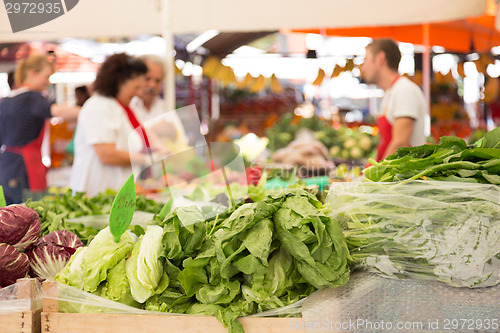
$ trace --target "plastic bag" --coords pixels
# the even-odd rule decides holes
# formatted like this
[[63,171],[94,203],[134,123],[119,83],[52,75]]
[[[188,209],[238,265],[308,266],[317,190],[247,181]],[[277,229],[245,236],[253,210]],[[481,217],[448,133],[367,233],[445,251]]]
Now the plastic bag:
[[338,183],[332,185],[327,200],[330,207],[332,218],[339,220],[343,228],[354,264],[386,276],[402,278],[407,277],[441,281],[453,286],[464,287],[485,287],[500,284],[500,187],[494,185],[454,182],[416,181],[411,183]]
[[0,289],[0,314],[8,314],[26,311],[36,311],[42,309],[42,291],[40,282],[36,279],[20,279],[14,284]]

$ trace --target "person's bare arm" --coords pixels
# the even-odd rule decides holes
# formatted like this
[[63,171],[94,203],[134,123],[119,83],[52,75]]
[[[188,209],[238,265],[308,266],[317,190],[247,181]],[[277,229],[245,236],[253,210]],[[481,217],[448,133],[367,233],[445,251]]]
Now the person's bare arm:
[[391,155],[396,152],[398,148],[403,147],[410,147],[410,140],[413,130],[415,121],[413,118],[405,117],[399,117],[401,118],[396,118],[392,126],[392,137],[391,141],[388,146],[383,157],[385,158]]
[[116,149],[115,144],[111,143],[103,143],[101,144],[94,144],[93,146],[99,159],[104,164],[116,166],[130,166],[131,162],[139,164],[143,164],[149,161],[148,156],[144,154],[138,153],[130,153],[126,151]]
[[55,104],[52,104],[51,109],[51,115],[54,117],[60,117],[66,120],[72,120],[77,118],[79,113],[81,109],[81,107],[77,106],[71,106]]

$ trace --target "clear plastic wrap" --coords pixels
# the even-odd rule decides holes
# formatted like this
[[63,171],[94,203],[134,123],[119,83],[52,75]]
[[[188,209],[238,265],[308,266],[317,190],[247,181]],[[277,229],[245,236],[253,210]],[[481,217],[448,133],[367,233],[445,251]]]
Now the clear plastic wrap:
[[[45,290],[43,297],[46,301],[53,301],[57,302],[59,312],[66,313],[95,313],[118,314],[138,314],[194,316],[190,314],[168,313],[164,312],[143,310],[104,298],[64,284],[50,281],[52,282],[45,282],[52,284],[52,289]],[[300,315],[302,305],[305,299],[301,300],[288,306],[277,309],[270,310],[252,315],[249,317],[271,317]]]
[[45,301],[57,301],[59,312],[66,313],[98,313],[121,314],[141,314],[150,312],[107,299],[84,291],[61,283],[53,282],[45,282],[52,284],[53,289],[48,290],[46,288],[43,296]]
[[368,272],[353,272],[350,280],[346,285],[336,288],[329,288],[315,292],[306,299],[303,306],[302,316],[303,326],[307,328],[306,332],[404,332],[408,333],[435,332],[472,332],[491,333],[499,331],[500,307],[498,303],[500,296],[500,286],[484,288],[455,288],[433,281],[387,279]]
[[407,277],[441,281],[453,286],[462,287],[486,287],[500,284],[500,187],[495,185],[455,182],[423,181],[417,181],[409,183],[381,183],[369,182],[333,184],[329,192],[327,201],[331,209],[331,217],[341,222],[354,265],[386,276],[403,278]]
[[1,315],[17,313],[25,311],[34,311],[41,310],[42,306],[42,291],[40,282],[36,279],[19,279],[16,283],[0,289],[0,313]]
[[[65,223],[74,224],[82,224],[87,227],[88,226],[101,230],[102,229],[109,225],[109,218],[110,214],[103,214],[99,215],[86,215],[71,219],[67,219]],[[138,225],[144,228],[151,224],[153,220],[154,214],[152,213],[141,211],[135,211],[132,218],[131,225]]]

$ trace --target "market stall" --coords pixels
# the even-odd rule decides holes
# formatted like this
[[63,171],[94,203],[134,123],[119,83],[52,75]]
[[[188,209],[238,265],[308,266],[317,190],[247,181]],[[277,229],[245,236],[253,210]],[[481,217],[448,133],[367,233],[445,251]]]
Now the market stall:
[[[376,2],[366,1],[357,4],[356,15],[345,15],[353,10],[351,2],[347,0],[332,2],[316,0],[308,4],[311,11],[304,13],[303,2],[297,1],[275,1],[271,2],[262,0],[258,3],[247,4],[241,3],[237,6],[232,6],[227,0],[215,1],[182,1],[178,0],[146,1],[107,1],[103,3],[97,0],[74,3],[60,15],[44,24],[11,34],[10,20],[6,12],[0,12],[0,42],[15,42],[33,40],[55,40],[67,37],[77,37],[84,38],[136,36],[142,34],[161,34],[165,39],[168,54],[173,53],[173,33],[200,33],[210,29],[217,31],[272,31],[284,28],[311,28],[321,26],[328,27],[333,21],[337,27],[349,27],[363,25],[376,25],[430,22],[457,19],[483,13],[486,5],[484,0],[460,0],[460,2],[447,0],[430,0],[420,1],[409,6],[397,0],[385,0]],[[167,66],[166,95],[170,104],[170,109],[175,109],[174,64],[170,56],[165,59]],[[137,17],[147,17],[147,20],[138,20]],[[286,8],[286,15],[280,15],[284,8]]]
[[[492,130],[471,145],[459,137],[444,137],[434,144],[401,149],[381,162],[372,159],[376,130],[365,124],[349,127],[330,119],[304,118],[283,111],[284,117],[271,120],[266,139],[253,135],[218,145],[204,142],[185,151],[154,161],[135,183],[132,175],[119,192],[108,191],[92,197],[64,189],[54,189],[41,199],[5,207],[0,194],[0,287],[10,287],[19,278],[29,275],[44,280],[41,332],[159,332],[295,332],[356,330],[361,331],[386,331],[459,330],[466,326],[478,331],[495,332],[499,329],[500,238],[500,128]],[[425,13],[393,1],[380,1],[377,6],[401,6],[416,17],[426,14],[427,19],[437,18],[437,11],[429,11],[430,2],[420,1]],[[209,14],[202,23],[215,28],[217,23],[242,26],[241,22],[209,21]],[[348,163],[359,170],[346,177],[338,172]],[[268,144],[273,155],[265,156],[265,165],[255,151],[264,152]],[[373,7],[365,6],[374,23],[385,18],[369,12]],[[456,8],[474,10],[469,0]],[[269,29],[284,22],[265,21]],[[197,7],[212,13],[215,9],[204,4]],[[350,19],[337,6],[339,17]],[[200,121],[191,120],[199,131]],[[368,161],[372,165],[361,171]]]
[[[221,329],[212,319],[154,315],[154,311],[175,314],[215,316],[231,332],[251,332],[264,325],[272,325],[274,333],[306,328],[322,317],[335,322],[358,318],[353,313],[366,307],[377,314],[366,317],[367,321],[426,320],[456,326],[451,317],[464,313],[457,295],[467,296],[473,326],[484,325],[487,331],[496,331],[500,275],[498,234],[499,190],[499,153],[500,129],[496,128],[471,146],[457,137],[445,137],[439,144],[400,149],[397,153],[365,170],[364,182],[340,183],[331,186],[327,197],[320,201],[308,186],[299,182],[287,189],[265,189],[265,177],[258,184],[249,186],[246,198],[217,215],[207,215],[207,203],[199,193],[191,196],[193,204],[172,209],[172,202],[162,205],[141,196],[123,201],[136,190],[124,186],[117,196],[113,193],[94,198],[61,194],[26,204],[36,209],[13,205],[1,209],[1,220],[10,225],[24,215],[23,224],[14,226],[28,233],[2,240],[23,256],[25,250],[32,270],[57,283],[47,283],[44,292],[44,324],[47,331],[76,332],[84,325],[98,329],[103,321],[132,324],[144,315],[152,315],[148,331],[155,332],[158,326],[170,325],[192,331],[199,330],[200,324]],[[428,319],[423,311],[404,316],[393,310],[394,299],[357,298],[358,293],[365,295],[368,287],[372,294],[414,290],[416,297],[427,297],[425,292],[446,293],[449,298],[433,298],[434,307],[448,306],[447,312]],[[352,309],[334,313],[312,301],[316,296],[335,308],[350,298],[357,301]],[[153,213],[140,223],[140,217],[116,218],[118,212],[124,215],[125,209],[134,212],[149,210]],[[388,284],[365,271],[397,279]],[[285,316],[289,318],[237,318],[256,314],[268,317]],[[226,197],[233,202],[240,194],[234,191]],[[66,250],[75,252],[70,257],[54,249]],[[38,240],[38,235],[53,231]],[[91,215],[102,220],[100,225]],[[332,332],[340,329],[328,326]]]
[[[437,74],[431,73],[431,55],[430,48],[434,46],[442,47],[447,52],[459,55],[460,59],[458,66],[458,74],[463,80],[465,76],[463,72],[463,65],[467,54],[480,53],[488,57],[493,47],[500,43],[500,31],[495,24],[498,10],[497,3],[493,0],[489,0],[481,12],[472,13],[465,18],[456,20],[443,20],[435,22],[422,22],[415,24],[406,23],[400,24],[388,24],[378,25],[364,24],[360,26],[354,25],[347,27],[322,27],[314,29],[296,29],[297,32],[321,34],[323,36],[365,37],[376,38],[391,38],[399,42],[405,42],[424,46],[423,57],[423,63],[421,71],[415,75],[423,89],[430,109],[437,107],[435,102],[443,93],[435,90],[436,82],[431,82]],[[481,64],[482,59],[475,59],[479,70],[487,79],[491,79],[486,71],[487,64]],[[478,110],[478,121],[483,123],[487,117],[482,110]],[[461,132],[450,128],[446,134],[451,135]],[[438,132],[440,127],[446,127],[438,124],[433,134]],[[456,94],[456,88],[449,98],[453,99]],[[458,111],[456,117],[463,117]]]

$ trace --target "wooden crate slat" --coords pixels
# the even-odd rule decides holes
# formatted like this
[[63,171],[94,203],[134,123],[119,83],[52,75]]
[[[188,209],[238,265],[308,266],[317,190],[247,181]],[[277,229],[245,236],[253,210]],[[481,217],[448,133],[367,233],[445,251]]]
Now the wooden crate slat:
[[[82,332],[105,333],[135,333],[140,331],[142,333],[165,333],[169,332],[182,333],[227,333],[227,329],[214,317],[208,316],[186,316],[164,315],[132,315],[110,314],[83,314],[49,313],[42,313],[42,333],[78,333]],[[302,321],[300,318],[293,318],[295,325],[291,325],[292,318],[257,318],[256,317],[239,319],[243,326],[246,333],[280,333],[291,332],[302,333],[306,330],[297,329],[296,324]]]
[[[45,281],[43,285],[44,298],[43,303],[43,311],[41,317],[41,333],[79,333],[83,332],[102,333],[165,333],[169,332],[182,333],[228,333],[227,329],[213,316],[188,316],[157,314],[95,314],[73,313],[59,313],[57,297],[58,288],[55,282]],[[304,333],[305,329],[300,329],[301,318],[270,318],[247,317],[239,319],[245,329],[245,333],[283,333],[287,332]]]
[[[16,313],[14,314],[8,314],[0,315],[0,323],[1,321],[0,329],[0,333],[9,333],[20,332],[22,324],[24,320],[22,317],[21,313]],[[25,315],[24,312],[23,315]]]
[[38,285],[35,279],[25,278],[17,280],[17,299],[29,299],[31,300],[29,308],[25,311],[3,314],[0,315],[0,333],[40,333],[41,329],[40,323],[41,321],[40,315],[41,309],[34,310],[36,303],[32,301],[36,294]]
[[16,283],[20,286],[19,287],[17,291],[17,298],[20,299],[29,299],[31,300],[30,305],[30,310],[37,310],[33,308],[36,305],[34,301],[33,303],[33,298],[36,296],[37,292],[37,287],[38,287],[36,279],[30,278],[24,278],[22,279],[18,279]]
[[53,281],[45,281],[42,286],[43,292],[43,312],[58,312],[58,304],[57,297],[58,293],[57,287],[57,283]]
[[41,329],[40,324],[40,311],[26,311],[10,314],[4,314],[0,315],[0,333],[40,333]]

